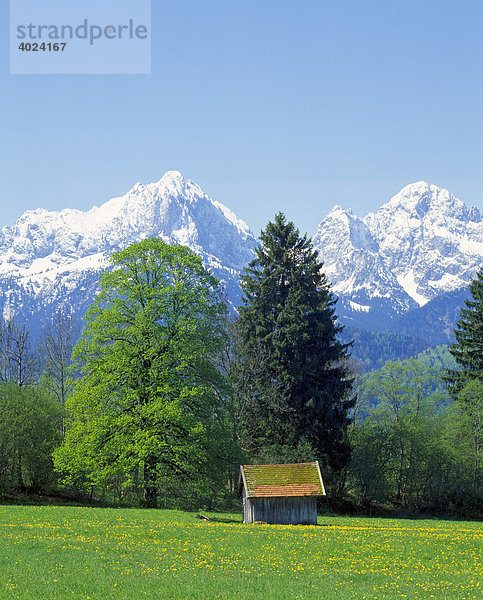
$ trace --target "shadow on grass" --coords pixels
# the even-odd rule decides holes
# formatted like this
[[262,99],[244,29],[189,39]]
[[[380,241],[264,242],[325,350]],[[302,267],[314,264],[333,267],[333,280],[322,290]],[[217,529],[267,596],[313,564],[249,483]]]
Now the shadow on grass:
[[241,515],[238,517],[232,514],[223,515],[218,513],[214,514],[208,514],[200,513],[194,516],[195,520],[199,520],[200,522],[204,522],[208,523],[211,522],[215,523],[234,524],[242,524],[242,519]]
[[217,517],[209,519],[213,522],[224,523],[235,523],[239,524],[242,523],[242,519],[228,518]]

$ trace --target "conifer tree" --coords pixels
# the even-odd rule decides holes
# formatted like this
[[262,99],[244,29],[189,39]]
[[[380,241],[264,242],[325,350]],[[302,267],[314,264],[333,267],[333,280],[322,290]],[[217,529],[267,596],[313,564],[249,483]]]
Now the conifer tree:
[[245,270],[241,281],[245,304],[240,309],[238,328],[241,341],[238,359],[238,380],[247,398],[241,426],[241,438],[251,460],[283,460],[288,461],[318,458],[336,470],[342,469],[349,459],[349,448],[346,437],[348,414],[353,402],[349,398],[352,382],[348,373],[347,358],[350,344],[343,344],[337,339],[342,329],[336,322],[335,299],[310,240],[300,234],[292,222],[288,222],[280,212],[261,234],[261,244],[256,250],[256,257]]
[[456,342],[450,346],[450,351],[461,369],[448,371],[446,381],[452,394],[456,397],[467,383],[476,380],[483,381],[483,268],[481,268],[474,280],[470,283],[469,288],[471,299],[465,300],[466,308],[461,308],[460,315],[455,332]]

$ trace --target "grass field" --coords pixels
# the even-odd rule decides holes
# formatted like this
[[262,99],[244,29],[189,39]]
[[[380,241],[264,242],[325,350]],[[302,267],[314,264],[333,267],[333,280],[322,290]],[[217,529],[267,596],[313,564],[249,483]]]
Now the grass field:
[[160,599],[342,599],[481,599],[482,551],[483,528],[480,523],[427,520],[405,520],[332,517],[320,517],[320,526],[294,526],[242,525],[239,515],[212,514],[213,522],[197,521],[194,514],[175,511],[95,508],[0,506],[0,599],[38,600],[63,599],[119,600]]

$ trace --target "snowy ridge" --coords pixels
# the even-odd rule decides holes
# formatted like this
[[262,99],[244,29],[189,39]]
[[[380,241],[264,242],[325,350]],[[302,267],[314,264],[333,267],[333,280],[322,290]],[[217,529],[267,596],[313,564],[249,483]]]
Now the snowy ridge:
[[405,187],[378,210],[361,219],[349,211],[336,206],[320,224],[313,239],[314,246],[318,249],[335,292],[341,296],[341,304],[349,317],[351,312],[361,312],[357,305],[369,307],[366,311],[382,316],[397,315],[421,306],[442,294],[465,288],[483,262],[483,224],[477,207],[467,207],[447,190],[425,182],[416,182]]
[[[99,272],[109,267],[111,253],[148,237],[158,237],[169,243],[187,245],[201,257],[205,264],[224,284],[229,298],[234,306],[240,303],[239,273],[253,257],[257,241],[247,225],[226,206],[208,197],[199,186],[176,171],[168,171],[159,181],[145,185],[138,182],[124,195],[112,199],[87,211],[68,209],[57,212],[40,209],[25,212],[13,226],[4,226],[0,233],[0,313],[7,317],[19,313],[40,325],[49,313],[63,303],[80,317],[96,295]],[[394,317],[411,314],[432,302],[465,288],[483,262],[483,223],[476,207],[468,208],[448,191],[424,182],[416,182],[405,187],[378,210],[362,219],[351,211],[336,205],[319,225],[313,238],[314,247],[318,250],[334,292],[339,296],[337,311],[341,319],[362,327],[381,329]],[[446,329],[452,330],[447,318]]]
[[246,224],[224,205],[209,198],[199,186],[176,171],[169,171],[157,182],[146,185],[138,183],[124,195],[110,200],[85,212],[77,210],[67,209],[57,212],[40,209],[25,212],[13,226],[4,226],[0,233],[0,302],[3,298],[2,311],[22,311],[23,295],[42,303],[59,302],[61,289],[65,300],[75,302],[72,296],[82,292],[82,287],[89,298],[94,292],[98,273],[108,267],[110,254],[148,237],[158,237],[169,243],[187,245],[197,253],[212,272],[223,281],[229,293],[235,298],[238,293],[238,273],[252,258],[256,240]]

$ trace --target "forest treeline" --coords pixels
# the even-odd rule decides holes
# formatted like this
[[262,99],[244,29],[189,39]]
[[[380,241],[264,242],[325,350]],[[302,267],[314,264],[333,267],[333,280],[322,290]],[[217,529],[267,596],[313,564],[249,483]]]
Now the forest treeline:
[[341,337],[344,342],[353,342],[351,354],[353,360],[357,362],[359,368],[366,372],[372,371],[382,367],[384,363],[390,360],[400,360],[414,357],[428,348],[429,344],[417,337],[411,336],[401,333],[393,333],[381,331],[370,331],[354,327],[350,325],[345,325]]
[[481,447],[483,303],[483,269],[470,286],[470,299],[464,303],[451,349],[427,350],[415,359],[387,360],[379,369],[368,372],[351,358],[351,346],[336,319],[336,301],[310,240],[280,213],[264,230],[255,257],[240,278],[244,301],[235,316],[228,308],[222,287],[190,249],[148,239],[113,255],[112,268],[100,277],[100,292],[86,314],[81,332],[64,308],[45,327],[37,347],[31,347],[29,326],[12,318],[2,322],[0,329],[0,496],[54,494],[147,506],[190,509],[224,507],[237,502],[239,464],[319,460],[332,504],[347,504],[369,510],[378,505],[423,511],[445,511],[476,516],[482,501]]

